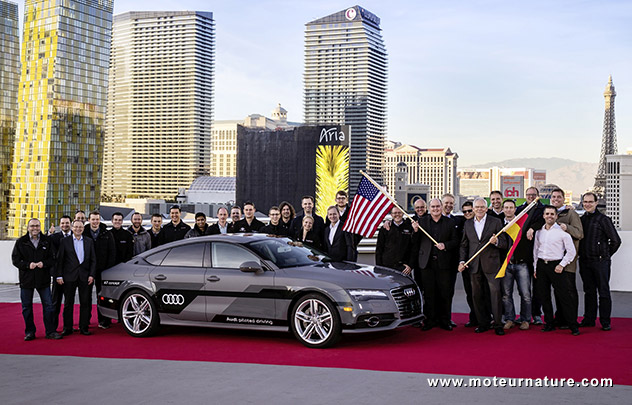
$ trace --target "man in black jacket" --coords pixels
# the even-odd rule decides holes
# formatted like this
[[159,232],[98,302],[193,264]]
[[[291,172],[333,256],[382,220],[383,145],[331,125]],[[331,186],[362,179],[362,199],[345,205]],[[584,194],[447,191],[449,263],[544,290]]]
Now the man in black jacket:
[[[611,313],[612,303],[609,285],[611,269],[611,256],[620,248],[621,240],[610,218],[600,213],[597,209],[597,199],[594,193],[590,192],[583,195],[582,202],[586,211],[581,220],[584,233],[584,238],[579,242],[580,274],[583,283],[585,307],[584,317],[580,325],[581,327],[595,326],[598,308],[601,326],[604,331],[611,331]],[[597,293],[600,297],[597,302]]]
[[[92,239],[95,256],[96,265],[95,282],[97,295],[101,292],[101,273],[105,270],[115,265],[117,257],[117,251],[115,237],[100,220],[100,214],[97,210],[90,212],[88,219],[89,223],[85,226],[83,234],[86,239]],[[104,316],[98,311],[98,319],[99,327],[103,329],[109,328],[111,323],[111,319]]]
[[64,287],[64,309],[63,313],[64,327],[61,335],[67,336],[73,333],[73,319],[75,292],[79,291],[80,309],[79,330],[82,335],[92,335],[88,329],[92,307],[92,288],[96,275],[96,260],[93,240],[89,237],[82,235],[85,231],[83,221],[75,220],[72,225],[73,236],[63,239],[60,244],[60,248],[57,255],[56,272],[56,282]]
[[[63,215],[60,220],[60,231],[49,235],[49,238],[53,246],[55,254],[57,254],[62,239],[72,236],[71,223],[72,221],[69,215]],[[64,294],[64,287],[53,281],[52,288],[52,302],[54,307],[53,320],[54,329],[57,330],[59,323],[59,317],[61,310],[61,306]],[[51,276],[55,278],[55,270],[53,266],[51,269]]]
[[[542,228],[545,223],[543,214],[544,212],[544,206],[541,201],[538,201],[528,214],[524,227],[527,231],[525,243],[525,248],[529,253],[529,258],[527,262],[531,280],[532,303],[531,307],[532,313],[532,322],[537,325],[542,325],[542,306],[538,296],[535,292],[536,290],[537,280],[534,276],[534,271],[532,255],[533,255],[534,233]],[[539,190],[535,187],[530,187],[525,191],[526,201],[515,209],[518,216],[525,208],[539,197]]]
[[123,214],[119,212],[115,212],[111,217],[112,227],[110,231],[114,237],[116,256],[114,261],[114,265],[130,260],[133,256],[134,252],[134,238],[131,233],[123,228]]
[[418,277],[422,280],[424,300],[424,310],[425,318],[422,330],[429,330],[437,325],[443,329],[452,331],[451,318],[451,304],[452,274],[454,261],[453,256],[459,244],[453,220],[442,214],[442,202],[438,199],[432,199],[429,204],[430,208],[430,215],[423,216],[418,224],[437,242],[436,246],[425,233],[420,230],[414,234],[410,262],[418,262]]
[[217,215],[218,221],[214,224],[208,227],[206,234],[209,235],[223,234],[232,233],[232,224],[227,221],[228,217],[228,209],[225,207],[220,207],[217,211]]
[[279,207],[274,206],[269,209],[269,213],[270,223],[262,228],[260,232],[270,235],[281,236],[287,236],[288,229],[286,228],[280,223],[281,215]]
[[151,227],[149,231],[148,231],[150,235],[151,239],[151,248],[155,248],[161,244],[162,230],[162,225],[163,219],[162,215],[158,213],[153,213],[151,219]]
[[206,220],[207,220],[206,216],[203,212],[199,212],[195,214],[195,225],[185,234],[185,238],[197,237],[206,235],[209,227]]
[[59,339],[63,337],[55,331],[53,320],[54,309],[51,298],[50,285],[51,268],[54,264],[54,249],[49,239],[41,231],[41,225],[39,219],[30,219],[27,226],[29,232],[17,240],[12,253],[12,263],[19,271],[20,293],[23,317],[25,322],[25,342],[35,339],[36,329],[33,318],[33,299],[34,291],[37,290],[42,303],[43,316],[47,339]]
[[393,207],[391,211],[392,222],[388,231],[383,226],[378,232],[375,261],[376,265],[391,268],[402,272],[407,275],[411,273],[411,267],[407,264],[410,254],[412,236],[414,232],[412,224],[408,218],[404,219],[402,211],[397,207]]
[[183,239],[187,233],[191,228],[189,225],[182,222],[181,217],[181,210],[179,205],[175,205],[170,208],[170,213],[171,222],[165,225],[160,232],[158,237],[160,245]]
[[240,220],[233,224],[233,233],[248,233],[259,232],[265,225],[264,223],[258,220],[255,216],[255,207],[254,203],[250,202],[246,202],[243,207],[244,219]]

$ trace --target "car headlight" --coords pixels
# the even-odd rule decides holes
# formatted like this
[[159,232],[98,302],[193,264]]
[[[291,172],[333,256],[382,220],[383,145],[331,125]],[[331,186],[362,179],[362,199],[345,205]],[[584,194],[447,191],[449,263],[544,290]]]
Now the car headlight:
[[358,289],[354,290],[347,290],[351,297],[357,301],[364,301],[377,299],[378,300],[388,300],[388,296],[385,292],[378,290],[367,290]]

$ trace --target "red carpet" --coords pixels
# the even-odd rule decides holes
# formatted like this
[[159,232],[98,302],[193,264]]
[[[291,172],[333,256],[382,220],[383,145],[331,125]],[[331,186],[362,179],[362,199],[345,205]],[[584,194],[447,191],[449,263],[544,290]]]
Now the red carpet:
[[[163,327],[155,338],[133,338],[126,334],[120,325],[116,324],[108,330],[101,330],[91,325],[92,336],[82,336],[76,333],[59,341],[45,340],[40,305],[34,308],[38,330],[36,341],[23,342],[24,328],[20,304],[0,303],[0,315],[3,327],[0,332],[0,353],[115,358],[131,358],[289,365],[462,375],[537,378],[612,378],[615,384],[632,385],[632,318],[614,318],[612,332],[604,332],[597,328],[581,329],[581,336],[573,337],[567,329],[544,334],[534,327],[528,331],[511,330],[503,337],[495,336],[493,331],[476,335],[473,330],[462,326],[466,319],[464,314],[454,314],[454,320],[460,325],[452,332],[436,329],[426,332],[410,327],[384,333],[357,335],[345,335],[333,349],[317,350],[305,348],[288,333],[233,331],[216,329]],[[93,322],[96,322],[96,308],[93,312]],[[75,319],[79,319],[77,305]]]

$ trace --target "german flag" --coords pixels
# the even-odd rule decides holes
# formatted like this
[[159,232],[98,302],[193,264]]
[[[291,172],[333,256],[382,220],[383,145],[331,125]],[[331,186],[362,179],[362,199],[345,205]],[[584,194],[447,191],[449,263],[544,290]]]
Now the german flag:
[[521,238],[523,225],[528,217],[528,214],[524,215],[508,228],[504,231],[509,235],[513,241],[512,245],[503,264],[500,269],[495,278],[501,278],[505,276],[505,272],[507,267],[514,252]]

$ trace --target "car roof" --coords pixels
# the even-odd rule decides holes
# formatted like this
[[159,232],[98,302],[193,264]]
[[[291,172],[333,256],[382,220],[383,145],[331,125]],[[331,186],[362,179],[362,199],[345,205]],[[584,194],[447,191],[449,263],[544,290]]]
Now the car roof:
[[184,239],[172,242],[162,245],[138,255],[140,257],[144,257],[164,249],[161,248],[170,248],[178,246],[185,245],[192,243],[197,243],[205,241],[209,242],[214,241],[218,241],[241,244],[246,244],[254,241],[268,239],[289,239],[286,237],[282,237],[260,233],[246,233],[242,234],[230,234],[208,235],[189,238]]

